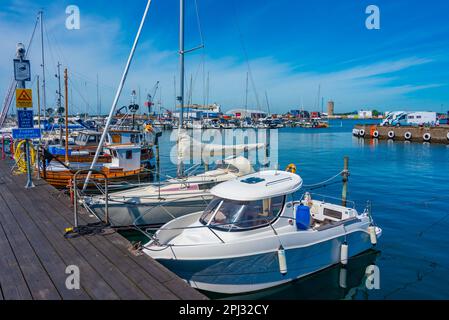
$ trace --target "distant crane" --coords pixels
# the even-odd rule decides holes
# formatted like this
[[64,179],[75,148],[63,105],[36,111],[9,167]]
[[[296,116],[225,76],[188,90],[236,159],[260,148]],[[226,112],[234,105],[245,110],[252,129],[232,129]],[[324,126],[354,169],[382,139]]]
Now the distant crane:
[[159,81],[157,81],[153,88],[152,93],[147,95],[147,100],[145,103],[145,105],[148,109],[148,113],[150,116],[151,112],[151,108],[153,105],[154,104],[153,101],[156,95],[157,91],[159,87]]

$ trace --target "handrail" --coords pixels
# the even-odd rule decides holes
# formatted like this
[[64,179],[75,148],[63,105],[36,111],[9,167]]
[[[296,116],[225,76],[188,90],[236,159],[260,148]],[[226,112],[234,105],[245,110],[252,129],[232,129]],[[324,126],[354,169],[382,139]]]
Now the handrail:
[[[81,169],[83,170],[79,170],[74,174],[73,178],[74,210],[74,226],[78,228],[78,200],[77,179],[79,174],[94,173],[102,175],[104,178],[105,188],[104,186],[105,204],[105,223],[109,225],[109,219],[108,196],[108,178],[106,174],[105,173],[95,169]],[[100,191],[101,192],[103,191],[101,190],[97,187]]]

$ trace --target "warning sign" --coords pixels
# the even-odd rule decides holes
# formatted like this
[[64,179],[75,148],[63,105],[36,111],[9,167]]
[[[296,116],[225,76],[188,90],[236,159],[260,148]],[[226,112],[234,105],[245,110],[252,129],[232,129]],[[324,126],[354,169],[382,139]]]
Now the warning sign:
[[32,89],[16,89],[16,107],[19,108],[32,108],[33,104],[32,103]]

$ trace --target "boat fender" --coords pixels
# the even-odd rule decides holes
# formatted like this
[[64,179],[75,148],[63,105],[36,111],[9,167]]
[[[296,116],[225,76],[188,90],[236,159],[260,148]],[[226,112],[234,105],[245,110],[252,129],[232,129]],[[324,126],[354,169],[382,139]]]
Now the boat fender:
[[395,136],[395,132],[392,130],[390,130],[387,135],[388,135],[388,138],[393,139]]
[[352,131],[353,135],[357,136],[359,133],[359,129],[353,129]]
[[448,131],[446,136],[449,141],[449,133]]
[[376,129],[373,133],[373,137],[376,138],[380,137],[379,136],[379,133]]
[[377,243],[377,239],[376,230],[374,226],[370,226],[369,225],[368,230],[370,236],[370,240],[372,245],[376,245]]
[[340,269],[339,280],[339,285],[341,288],[346,289],[347,287],[347,269],[345,267],[341,267]]
[[364,137],[365,135],[365,130],[364,129],[360,129],[359,131],[359,135],[360,137]]
[[348,244],[345,242],[341,244],[340,260],[341,264],[346,265],[347,265],[348,261]]
[[431,134],[427,132],[425,133],[424,133],[423,137],[424,141],[429,142],[431,139]]
[[404,137],[406,140],[410,140],[412,137],[412,136],[411,132],[407,131],[406,133],[405,131]]
[[279,270],[282,275],[288,274],[287,273],[287,264],[285,250],[282,245],[281,245],[277,251],[279,263]]

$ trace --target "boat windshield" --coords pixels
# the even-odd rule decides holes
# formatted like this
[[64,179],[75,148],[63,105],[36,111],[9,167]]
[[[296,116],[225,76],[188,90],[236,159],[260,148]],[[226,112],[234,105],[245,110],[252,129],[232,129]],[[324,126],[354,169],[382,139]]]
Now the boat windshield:
[[254,201],[237,201],[226,199],[214,198],[205,210],[200,220],[200,222],[211,227],[228,231],[237,231],[265,226],[276,218],[282,210],[285,198],[285,196],[281,196],[272,198]]

